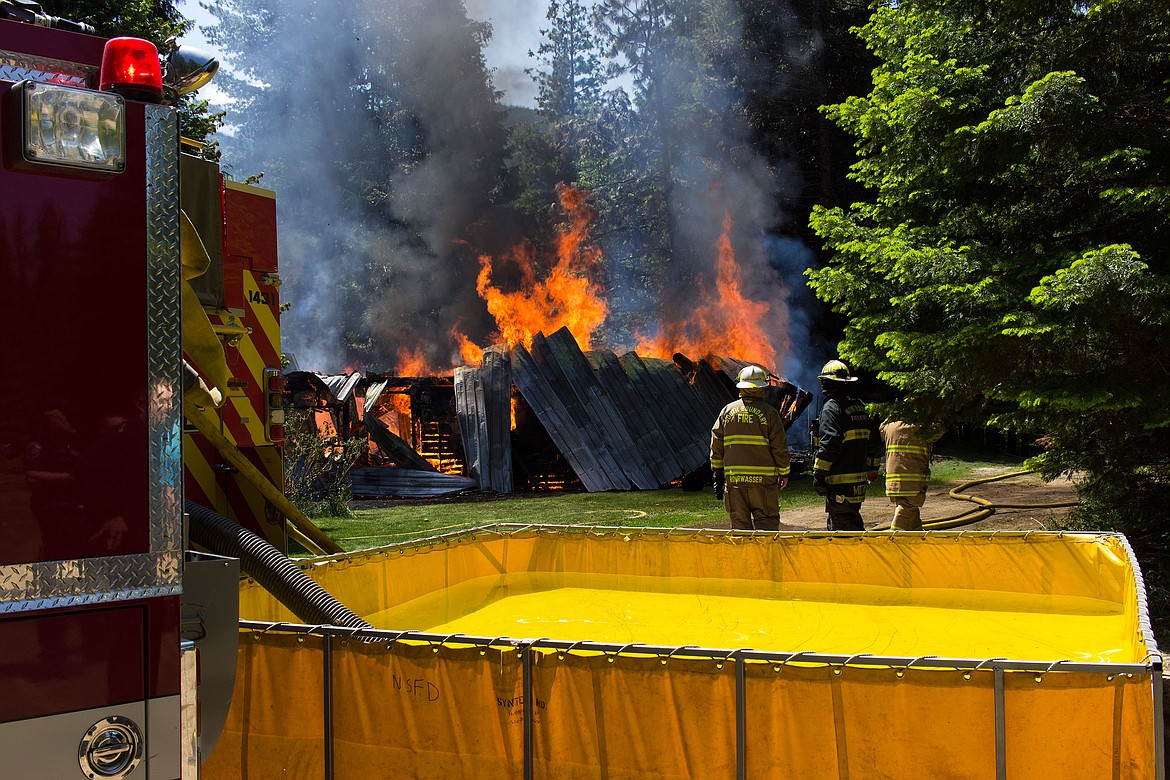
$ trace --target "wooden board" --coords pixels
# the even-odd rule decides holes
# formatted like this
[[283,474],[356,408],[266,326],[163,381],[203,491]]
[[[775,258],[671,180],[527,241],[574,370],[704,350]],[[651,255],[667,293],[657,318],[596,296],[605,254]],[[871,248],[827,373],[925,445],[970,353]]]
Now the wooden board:
[[683,476],[683,469],[676,456],[675,449],[653,416],[641,401],[641,396],[619,363],[617,356],[609,350],[596,350],[586,353],[586,357],[606,392],[614,401],[618,412],[622,417],[635,446],[642,454],[659,486],[666,485]]
[[510,359],[506,346],[496,346],[485,351],[482,365],[483,387],[487,424],[489,489],[501,493],[512,493],[514,488],[511,439],[511,409],[512,379]]
[[613,458],[626,481],[639,489],[657,489],[660,484],[650,468],[641,449],[637,447],[615,402],[610,396],[567,328],[561,328],[545,340],[551,355],[568,381],[567,389],[576,396],[582,416],[581,424],[589,430],[594,441],[600,441]]

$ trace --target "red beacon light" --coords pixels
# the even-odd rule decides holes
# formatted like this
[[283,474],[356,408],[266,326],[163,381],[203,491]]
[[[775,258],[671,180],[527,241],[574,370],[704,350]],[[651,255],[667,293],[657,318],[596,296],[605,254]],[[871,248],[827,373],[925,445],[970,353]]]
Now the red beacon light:
[[149,40],[127,37],[109,39],[105,44],[100,75],[100,90],[114,92],[126,98],[154,103],[160,102],[163,96],[162,71],[157,49]]

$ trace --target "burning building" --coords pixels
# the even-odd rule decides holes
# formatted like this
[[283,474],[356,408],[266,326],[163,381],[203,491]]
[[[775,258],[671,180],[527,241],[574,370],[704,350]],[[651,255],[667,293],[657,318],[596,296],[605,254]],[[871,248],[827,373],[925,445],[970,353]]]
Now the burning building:
[[[653,337],[637,336],[637,349],[620,353],[596,346],[610,310],[606,297],[613,289],[602,282],[602,254],[590,237],[593,215],[584,192],[564,186],[557,188],[564,219],[545,254],[526,241],[497,256],[481,255],[475,289],[497,328],[480,342],[454,327],[449,334],[463,366],[437,369],[426,356],[443,352],[433,344],[399,348],[395,374],[349,374],[312,379],[290,376],[290,389],[306,384],[331,389],[331,399],[318,393],[311,418],[322,419],[322,409],[332,409],[334,431],[353,430],[356,422],[370,442],[365,462],[351,472],[355,496],[434,495],[469,489],[498,493],[552,490],[649,490],[676,483],[694,487],[707,481],[711,427],[718,410],[738,396],[733,381],[747,356],[765,368],[782,362],[791,340],[781,292],[770,286],[750,296],[733,248],[734,224],[726,211],[713,247],[714,275],[688,280],[691,293],[685,317],[661,317]],[[774,374],[769,399],[790,428],[808,406],[812,395]],[[797,465],[808,455],[794,452]],[[294,390],[292,406],[301,405]]]

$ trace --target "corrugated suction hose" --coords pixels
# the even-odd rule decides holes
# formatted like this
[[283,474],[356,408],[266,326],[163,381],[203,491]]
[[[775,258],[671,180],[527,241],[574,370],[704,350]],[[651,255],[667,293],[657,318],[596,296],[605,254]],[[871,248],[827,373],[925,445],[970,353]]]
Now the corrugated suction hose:
[[214,554],[239,558],[241,569],[259,583],[299,618],[309,625],[331,625],[354,628],[370,628],[369,624],[342,604],[309,577],[281,552],[261,537],[229,519],[195,503],[186,502],[186,510],[191,519],[190,528],[190,540]]

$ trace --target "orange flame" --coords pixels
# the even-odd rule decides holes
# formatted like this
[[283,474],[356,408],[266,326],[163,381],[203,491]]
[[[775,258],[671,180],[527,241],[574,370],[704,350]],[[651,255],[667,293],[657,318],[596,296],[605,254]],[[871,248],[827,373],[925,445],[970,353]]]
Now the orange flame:
[[458,345],[460,354],[463,360],[466,365],[473,365],[481,363],[483,358],[484,350],[473,342],[466,336],[458,330],[457,326],[450,331],[452,337]]
[[769,319],[769,302],[751,300],[742,295],[740,272],[731,242],[732,218],[726,211],[717,245],[717,256],[715,294],[711,293],[699,278],[695,280],[698,302],[692,307],[688,321],[662,324],[657,338],[645,339],[635,350],[643,356],[669,358],[676,352],[694,356],[709,356],[718,355],[754,360],[766,367],[775,366],[776,351],[763,326]]
[[[556,240],[556,262],[542,281],[537,279],[537,259],[531,246],[525,243],[516,247],[501,259],[514,264],[520,273],[519,289],[513,292],[505,292],[491,282],[496,260],[487,254],[480,257],[481,269],[477,278],[477,291],[496,321],[500,338],[510,346],[522,344],[528,348],[537,332],[550,333],[567,326],[583,350],[590,350],[593,334],[606,318],[608,309],[601,287],[589,277],[600,266],[601,250],[590,243],[590,231],[594,214],[588,206],[583,192],[561,184],[557,189],[561,207],[569,222],[560,228]],[[462,346],[466,340],[460,333],[457,337],[466,360],[468,353]]]
[[391,419],[386,420],[389,427],[393,428],[395,433],[401,438],[409,442],[411,437],[412,418],[411,411],[411,401],[409,395],[402,393],[389,393],[388,397],[391,405],[395,411],[395,415],[387,415]]
[[397,354],[396,375],[406,377],[414,377],[427,376],[434,372],[429,371],[427,358],[421,348],[412,349],[408,347],[400,347]]

